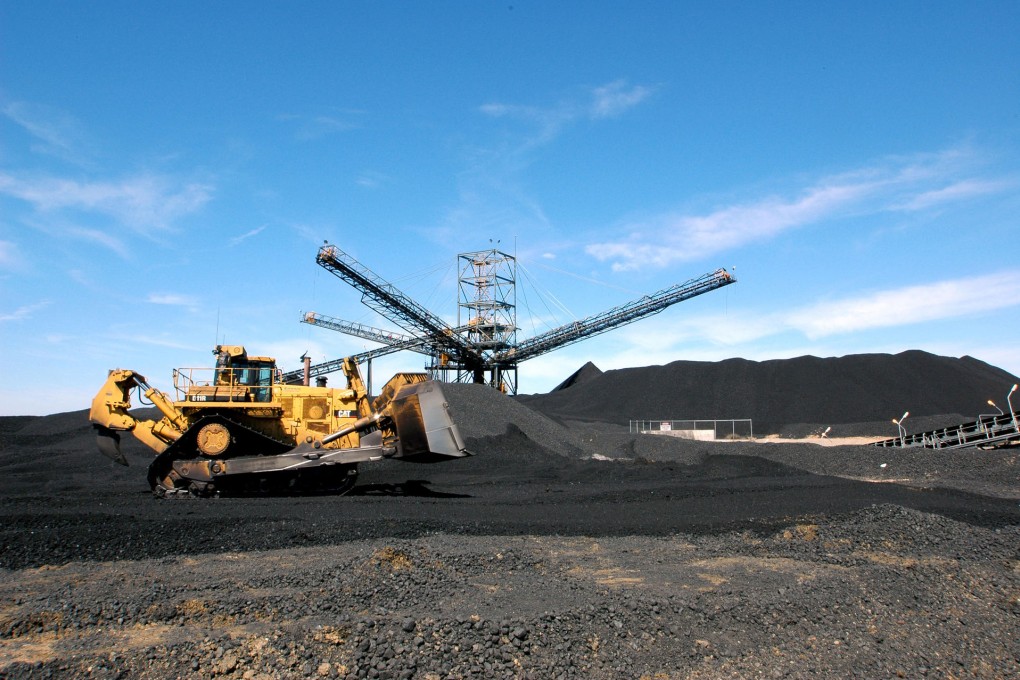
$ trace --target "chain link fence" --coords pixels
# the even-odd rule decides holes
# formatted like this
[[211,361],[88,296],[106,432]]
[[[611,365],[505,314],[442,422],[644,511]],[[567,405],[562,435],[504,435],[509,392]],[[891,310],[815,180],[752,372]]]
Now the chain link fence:
[[715,440],[742,439],[754,439],[752,419],[701,419],[697,420],[630,420],[630,433],[640,433],[659,434],[706,441]]

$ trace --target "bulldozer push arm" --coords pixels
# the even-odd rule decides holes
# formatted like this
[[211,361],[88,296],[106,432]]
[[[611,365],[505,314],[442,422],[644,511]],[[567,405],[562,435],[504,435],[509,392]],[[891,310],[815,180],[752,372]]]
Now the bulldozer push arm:
[[[115,369],[110,372],[104,384],[92,401],[89,417],[97,434],[97,444],[102,454],[123,465],[128,465],[127,461],[120,449],[120,431],[130,431],[137,438],[158,453],[166,449],[170,444],[179,439],[187,428],[187,421],[166,394],[149,385],[143,376],[131,370]],[[131,407],[130,394],[136,387],[143,391],[145,397],[163,413],[162,420],[138,420],[128,412]]]

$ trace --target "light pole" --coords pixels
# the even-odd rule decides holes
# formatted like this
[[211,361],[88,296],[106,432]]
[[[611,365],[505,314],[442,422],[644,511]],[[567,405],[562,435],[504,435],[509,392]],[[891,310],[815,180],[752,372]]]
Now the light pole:
[[1018,390],[1018,384],[1014,384],[1011,389],[1007,395],[1007,402],[1011,415],[1014,428],[1020,434],[1020,429],[1017,425],[1017,419],[1016,414],[1012,406],[1011,401],[1011,395]]
[[[994,418],[995,414],[989,413],[984,413],[978,415],[977,431],[985,431],[988,429],[983,420],[985,416],[992,416],[994,425]],[[986,403],[996,409],[999,415],[1004,415],[1002,410],[991,400],[989,399]]]
[[898,430],[900,434],[901,448],[905,446],[905,438],[906,434],[905,429],[902,425],[902,423],[909,415],[909,410],[903,414],[899,420],[893,418],[892,422],[897,425]]

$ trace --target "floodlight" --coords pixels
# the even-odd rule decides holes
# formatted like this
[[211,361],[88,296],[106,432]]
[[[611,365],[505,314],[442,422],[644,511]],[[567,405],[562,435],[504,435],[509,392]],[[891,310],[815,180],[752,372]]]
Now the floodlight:
[[892,422],[897,425],[898,430],[900,434],[901,447],[905,447],[905,439],[906,433],[905,429],[902,425],[902,423],[909,415],[909,411],[906,411],[899,420],[893,418]]
[[1014,428],[1020,434],[1020,426],[1018,426],[1016,414],[1014,409],[1011,403],[1011,397],[1014,392],[1018,389],[1018,384],[1014,384],[1011,389],[1007,395],[1007,402],[1011,415]]

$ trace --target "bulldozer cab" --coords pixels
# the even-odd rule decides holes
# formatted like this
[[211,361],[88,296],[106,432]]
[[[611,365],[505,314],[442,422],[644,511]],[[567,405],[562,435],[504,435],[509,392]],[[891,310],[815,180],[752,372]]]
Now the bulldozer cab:
[[[274,358],[268,357],[249,357],[242,346],[218,346],[214,351],[217,363],[212,371],[212,380],[199,378],[203,369],[178,369],[175,373],[175,386],[184,387],[185,401],[246,402],[272,402],[272,385],[279,383],[280,379]],[[177,385],[177,377],[181,378],[181,385]]]
[[271,401],[271,391],[275,370],[275,363],[271,361],[250,361],[246,364],[232,367],[228,369],[223,369],[223,373],[226,373],[227,384],[249,388],[248,392],[252,397],[252,401],[263,402]]

